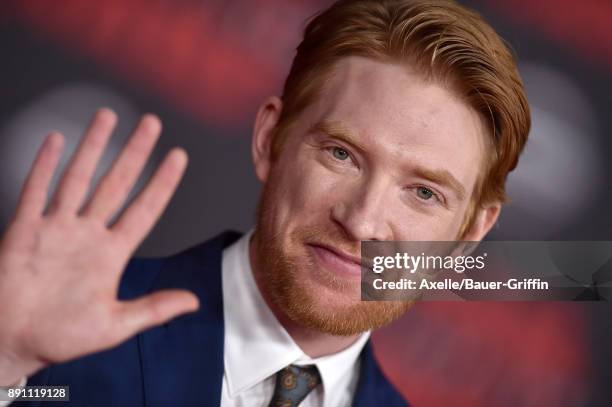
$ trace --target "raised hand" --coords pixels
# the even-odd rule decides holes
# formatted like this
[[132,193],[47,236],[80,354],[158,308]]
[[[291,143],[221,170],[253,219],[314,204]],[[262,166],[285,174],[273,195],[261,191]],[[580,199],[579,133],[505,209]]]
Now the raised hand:
[[97,112],[62,177],[47,210],[45,206],[50,182],[62,151],[63,137],[57,133],[50,134],[41,147],[24,185],[16,213],[0,243],[0,386],[9,385],[51,363],[64,361],[112,347],[145,329],[165,322],[181,314],[198,309],[198,300],[194,294],[183,290],[162,291],[130,301],[117,301],[117,294],[120,277],[130,257],[158,219],[177,187],[187,164],[187,154],[179,148],[170,151],[145,187],[110,228],[109,221],[123,204],[141,172],[161,131],[161,122],[154,115],[145,115],[110,169],[97,186],[88,202],[84,202],[95,169],[116,123],[116,115],[106,108]]

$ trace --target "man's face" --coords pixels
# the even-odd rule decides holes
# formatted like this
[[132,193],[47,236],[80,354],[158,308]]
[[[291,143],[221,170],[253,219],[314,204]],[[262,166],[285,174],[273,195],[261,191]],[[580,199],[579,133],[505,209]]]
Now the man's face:
[[280,154],[273,163],[269,156],[269,137],[278,113],[270,105],[268,114],[260,114],[255,131],[255,141],[254,154],[257,174],[264,183],[264,192],[260,204],[256,234],[255,270],[265,295],[292,320],[312,328],[335,334],[352,334],[381,326],[402,314],[411,304],[398,302],[360,302],[360,240],[456,240],[483,162],[485,147],[485,128],[479,115],[451,91],[436,82],[428,82],[404,65],[396,65],[359,57],[350,57],[339,60],[317,99],[298,118],[287,135]]

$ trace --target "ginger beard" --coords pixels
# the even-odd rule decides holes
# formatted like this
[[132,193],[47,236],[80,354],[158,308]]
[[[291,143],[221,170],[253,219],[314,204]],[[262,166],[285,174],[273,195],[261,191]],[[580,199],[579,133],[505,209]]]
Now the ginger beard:
[[351,281],[319,266],[308,248],[307,243],[316,243],[329,245],[347,252],[360,255],[360,242],[350,242],[339,228],[330,221],[326,226],[309,225],[299,226],[289,231],[285,228],[278,227],[277,212],[277,204],[285,192],[280,189],[279,175],[272,169],[269,180],[265,183],[257,212],[257,254],[260,289],[264,291],[264,297],[293,322],[304,327],[330,334],[347,336],[353,335],[384,326],[397,319],[413,306],[414,301],[360,301],[360,281]]

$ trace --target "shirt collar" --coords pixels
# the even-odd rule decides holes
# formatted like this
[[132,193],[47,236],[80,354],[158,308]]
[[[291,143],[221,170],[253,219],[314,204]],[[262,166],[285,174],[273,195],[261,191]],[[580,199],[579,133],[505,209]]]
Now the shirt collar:
[[[364,333],[351,346],[337,353],[313,359],[303,352],[272,313],[258,289],[252,273],[249,256],[249,243],[253,232],[252,230],[235,243],[223,251],[222,270],[223,298],[225,329],[225,340],[224,364],[230,395],[233,396],[264,380],[290,364],[315,364],[320,372],[324,389],[333,389],[340,380],[354,369],[360,353],[369,337],[369,332]],[[325,391],[325,405],[331,405],[327,401],[329,392]]]

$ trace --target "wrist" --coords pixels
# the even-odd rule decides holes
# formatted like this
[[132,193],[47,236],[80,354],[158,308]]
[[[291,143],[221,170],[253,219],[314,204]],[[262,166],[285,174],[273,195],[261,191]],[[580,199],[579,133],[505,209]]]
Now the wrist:
[[0,387],[16,387],[23,379],[23,378],[28,376],[45,366],[37,362],[24,360],[16,354],[6,348],[0,348]]
[[18,380],[11,384],[1,384],[0,382],[0,391],[5,390],[11,388],[16,388],[25,385],[25,380],[23,379],[27,378],[27,376],[23,376]]

